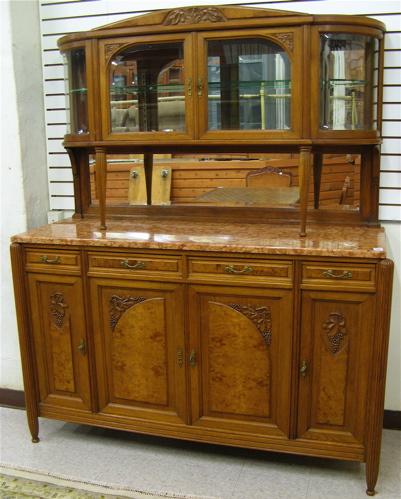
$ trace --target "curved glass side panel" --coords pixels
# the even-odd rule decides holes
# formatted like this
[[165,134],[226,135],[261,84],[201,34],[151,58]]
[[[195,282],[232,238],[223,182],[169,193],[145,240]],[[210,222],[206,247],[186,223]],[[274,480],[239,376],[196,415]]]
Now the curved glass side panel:
[[183,43],[176,43],[143,44],[132,46],[120,52],[111,60],[109,73],[110,91],[110,105],[111,127],[112,132],[131,132],[186,131],[185,112],[184,63],[183,54]]
[[291,63],[287,53],[281,46],[271,40],[259,38],[247,38],[230,40],[213,40],[208,42],[208,130],[287,130],[291,128]]
[[85,49],[74,49],[63,53],[65,73],[67,105],[67,133],[76,134],[89,134],[88,109],[87,86]]
[[353,34],[336,34],[321,34],[320,71],[320,128],[324,130],[374,130],[377,126],[378,54],[378,39],[369,36]]

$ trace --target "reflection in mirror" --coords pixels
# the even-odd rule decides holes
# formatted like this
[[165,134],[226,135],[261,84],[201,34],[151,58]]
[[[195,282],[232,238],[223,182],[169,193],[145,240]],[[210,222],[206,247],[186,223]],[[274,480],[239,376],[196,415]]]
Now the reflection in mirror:
[[112,132],[134,132],[185,131],[185,105],[183,43],[165,43],[157,44],[135,45],[123,50],[113,57],[110,64],[110,108],[111,128]]
[[[277,207],[291,209],[299,209],[299,156],[295,154],[268,154],[182,155],[160,154],[153,157],[152,190],[152,205],[180,205],[228,207]],[[320,184],[316,191],[319,195],[315,201],[315,186],[316,175],[311,174],[309,193],[309,209],[316,208],[326,210],[359,210],[360,190],[360,156],[348,154],[326,154],[321,157],[321,167]],[[116,155],[107,155],[107,172],[106,199],[107,205],[129,205],[136,206],[148,204],[143,155]],[[96,180],[96,166],[93,157],[91,163],[91,195],[93,205],[98,203]]]

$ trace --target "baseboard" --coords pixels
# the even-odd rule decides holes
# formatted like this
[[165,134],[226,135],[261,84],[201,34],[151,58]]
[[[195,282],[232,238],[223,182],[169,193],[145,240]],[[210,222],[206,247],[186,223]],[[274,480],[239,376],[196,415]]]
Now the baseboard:
[[0,406],[18,409],[25,409],[25,401],[24,392],[21,390],[17,390],[2,388],[0,388]]
[[[24,392],[21,390],[15,390],[3,388],[0,388],[0,406],[18,409],[25,409],[25,403]],[[401,430],[401,411],[384,410],[383,429]]]

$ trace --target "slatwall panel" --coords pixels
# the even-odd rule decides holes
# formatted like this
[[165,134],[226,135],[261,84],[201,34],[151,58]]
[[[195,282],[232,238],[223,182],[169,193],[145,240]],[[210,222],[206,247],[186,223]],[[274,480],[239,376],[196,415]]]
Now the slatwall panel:
[[[74,209],[72,175],[68,157],[61,144],[66,128],[66,119],[64,73],[61,56],[57,48],[57,39],[65,34],[80,31],[86,31],[99,26],[166,7],[166,0],[148,0],[145,5],[149,10],[136,10],[142,3],[131,0],[64,0],[59,2],[52,0],[41,0],[39,4],[41,24],[42,52],[46,117],[47,151],[49,174],[50,208],[69,211]],[[232,0],[228,1],[208,1],[207,5],[216,5],[231,4],[278,9],[316,14],[346,14],[365,15],[381,20],[386,24],[384,86],[383,127],[383,137],[380,186],[380,220],[401,220],[401,24],[400,2],[396,1],[360,1],[356,0],[296,1],[279,0],[268,2],[246,2]],[[173,0],[168,6],[172,8],[191,5],[198,5],[203,2],[191,2],[187,0]]]

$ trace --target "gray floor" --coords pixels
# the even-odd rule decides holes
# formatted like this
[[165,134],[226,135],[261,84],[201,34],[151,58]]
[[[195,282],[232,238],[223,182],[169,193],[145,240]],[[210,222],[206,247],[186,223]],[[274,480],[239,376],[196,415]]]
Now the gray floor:
[[[171,440],[42,419],[40,421],[40,444],[31,444],[24,411],[0,408],[1,436],[0,463],[83,481],[104,483],[155,493],[174,493],[190,497],[204,497],[212,499],[257,499],[284,498],[307,499],[336,498],[365,499],[365,465],[360,463],[286,455]],[[384,430],[381,469],[376,491],[379,499],[401,499],[401,431]]]

